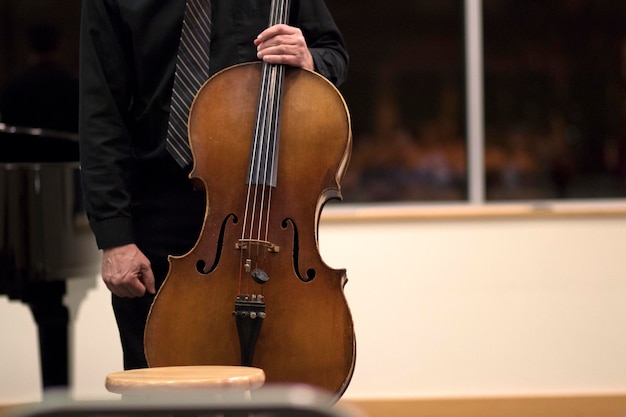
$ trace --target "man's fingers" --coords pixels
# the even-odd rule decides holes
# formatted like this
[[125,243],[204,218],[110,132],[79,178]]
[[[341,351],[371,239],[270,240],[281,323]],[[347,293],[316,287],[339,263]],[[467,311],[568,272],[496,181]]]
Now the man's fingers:
[[[136,276],[128,276],[118,280],[109,278],[105,279],[104,280],[107,287],[112,293],[120,297],[131,298],[140,297],[144,295],[147,289],[147,288],[142,282],[140,278]],[[153,284],[154,286],[154,279]]]
[[153,272],[151,268],[147,267],[142,273],[141,278],[145,291],[146,291],[151,294],[156,294],[155,280]]
[[300,29],[283,24],[278,24],[280,25],[275,25],[270,27],[266,29],[258,35],[254,42],[257,46],[263,42],[276,36],[286,34],[292,34],[297,33],[302,34]]
[[138,248],[133,244],[117,247],[118,248],[105,249],[103,254],[102,273],[102,277],[109,290],[114,294],[120,297],[140,297],[144,295],[146,291],[154,293],[154,278],[149,261]]
[[276,25],[267,29],[260,34],[254,42],[257,47],[257,57],[265,62],[272,64],[280,64],[312,70],[314,69],[314,63],[305,39],[300,29],[286,25]]

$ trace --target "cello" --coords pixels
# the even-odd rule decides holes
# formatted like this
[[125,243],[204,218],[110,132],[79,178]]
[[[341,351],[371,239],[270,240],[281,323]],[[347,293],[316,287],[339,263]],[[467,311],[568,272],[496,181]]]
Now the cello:
[[[354,371],[356,348],[353,321],[343,290],[347,281],[345,269],[334,269],[325,264],[319,252],[318,229],[322,208],[330,199],[341,199],[340,183],[348,164],[352,145],[351,122],[346,103],[337,89],[321,75],[307,70],[268,63],[250,62],[229,67],[212,76],[196,95],[189,114],[189,137],[194,163],[190,176],[197,188],[204,190],[207,203],[203,227],[195,245],[186,255],[169,257],[169,272],[152,305],[145,328],[144,341],[146,358],[150,367],[196,365],[233,365],[252,366],[264,369],[267,383],[303,383],[323,389],[338,398],[346,389]],[[288,21],[290,0],[271,0],[270,26]]]

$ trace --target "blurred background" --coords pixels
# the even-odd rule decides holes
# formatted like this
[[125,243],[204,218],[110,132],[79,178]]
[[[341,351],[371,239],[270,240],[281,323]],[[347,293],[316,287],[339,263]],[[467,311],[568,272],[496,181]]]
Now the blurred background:
[[[350,76],[341,89],[352,114],[354,139],[352,159],[343,184],[346,213],[321,217],[320,236],[322,254],[327,264],[348,270],[347,296],[357,328],[357,368],[345,398],[358,401],[415,399],[565,397],[573,412],[545,414],[570,416],[581,410],[571,398],[617,399],[619,414],[592,412],[585,415],[624,415],[626,405],[626,317],[623,242],[626,231],[624,209],[626,162],[626,3],[618,0],[385,0],[326,0],[346,39],[351,58]],[[80,0],[0,0],[0,122],[45,125],[50,119],[12,120],[23,95],[11,95],[24,78],[38,74],[42,61],[70,100],[76,80]],[[104,374],[121,368],[121,353],[110,305],[110,295],[97,276],[69,281],[66,299],[71,319],[71,380],[79,396],[102,395]],[[0,333],[7,335],[0,344],[0,402],[31,400],[39,391],[36,332],[29,310],[0,296]],[[32,45],[33,28],[57,40],[39,52]],[[546,207],[581,203],[589,204],[590,212],[560,213]],[[489,210],[511,204],[523,208],[514,213]],[[593,210],[610,201],[618,210],[605,212]],[[361,208],[373,208],[380,215],[360,217]],[[72,120],[53,129],[73,130]],[[410,208],[400,216],[388,207]],[[468,209],[467,213],[445,211],[450,207]],[[514,415],[543,415],[528,410]],[[421,207],[433,209],[421,217]],[[378,415],[392,415],[386,407]]]
[[482,30],[479,60],[483,66],[481,100],[468,102],[483,104],[483,137],[472,138],[482,152],[482,166],[468,167],[467,109],[468,104],[466,36],[470,30],[464,0],[416,1],[391,0],[382,2],[364,0],[357,8],[339,0],[329,2],[346,37],[352,61],[350,78],[343,90],[352,111],[355,137],[354,155],[346,186],[347,201],[468,201],[469,182],[475,181],[483,187],[486,201],[553,199],[561,200],[624,198],[625,191],[626,132],[624,122],[626,92],[625,37],[626,4],[620,1],[560,0],[550,1],[530,0],[523,3],[507,0],[484,0],[481,9]]
[[[480,142],[482,166],[468,166],[466,34],[468,25],[464,0],[413,1],[399,0],[362,0],[357,7],[349,0],[328,0],[328,5],[344,33],[351,57],[350,77],[342,89],[353,117],[354,153],[345,183],[345,195],[347,202],[401,202],[467,201],[473,180],[485,188],[485,201],[553,199],[610,199],[626,197],[626,130],[624,124],[626,105],[625,25],[626,3],[616,0],[555,0],[550,2],[527,0],[522,7],[513,0],[483,0],[481,9],[482,29],[482,66],[483,138],[471,138]],[[43,58],[76,76],[80,4],[79,0],[0,0],[0,85],[5,92],[1,119],[9,124],[18,102],[6,91],[14,80],[40,63]],[[33,30],[48,30],[47,45],[33,43]],[[51,36],[58,36],[56,44]]]

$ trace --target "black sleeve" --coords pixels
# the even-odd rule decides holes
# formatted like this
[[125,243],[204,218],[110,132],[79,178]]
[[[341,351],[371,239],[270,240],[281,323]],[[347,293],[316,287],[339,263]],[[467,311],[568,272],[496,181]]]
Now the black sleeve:
[[132,170],[131,140],[126,121],[128,110],[131,104],[132,74],[122,45],[124,29],[115,0],[84,0],[82,6],[80,50],[80,109],[79,123],[81,171],[85,195],[85,202],[91,226],[100,249],[132,243],[134,239],[130,214],[130,179],[129,174]]
[[292,17],[297,19],[294,25],[299,26],[304,35],[315,63],[315,70],[328,79],[337,86],[341,85],[347,78],[349,59],[344,40],[342,35],[323,0],[301,0],[293,2]]

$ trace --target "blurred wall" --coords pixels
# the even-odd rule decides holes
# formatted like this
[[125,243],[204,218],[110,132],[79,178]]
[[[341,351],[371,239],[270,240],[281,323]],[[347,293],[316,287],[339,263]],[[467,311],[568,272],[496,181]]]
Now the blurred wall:
[[[345,398],[401,398],[626,393],[626,278],[626,258],[623,253],[626,219],[620,216],[599,217],[524,218],[388,221],[366,222],[323,222],[320,231],[320,247],[325,260],[332,267],[348,269],[349,281],[345,290],[355,321],[358,342],[356,371]],[[121,354],[107,291],[97,278],[71,281],[68,300],[73,316],[73,377],[76,398],[107,397],[103,384],[106,373],[121,370]],[[26,306],[0,298],[0,403],[23,401],[39,397],[38,364],[34,323]]]

